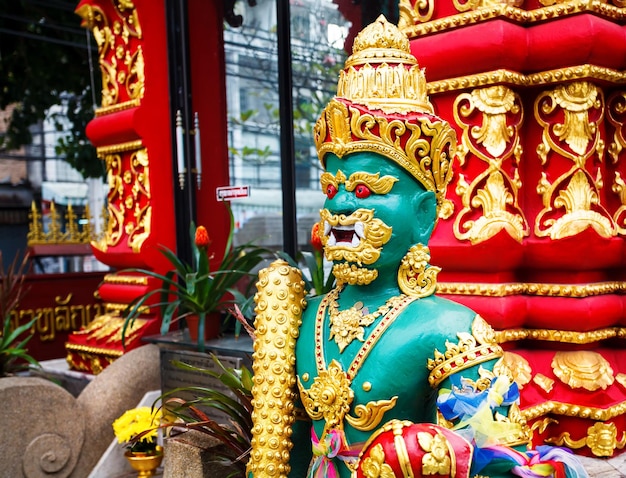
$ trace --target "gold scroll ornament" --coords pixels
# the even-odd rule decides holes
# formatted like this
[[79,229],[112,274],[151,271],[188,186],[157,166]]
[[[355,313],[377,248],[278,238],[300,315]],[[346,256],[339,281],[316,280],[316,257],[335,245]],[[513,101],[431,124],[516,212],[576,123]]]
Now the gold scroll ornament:
[[247,465],[247,476],[251,475],[257,478],[275,477],[286,478],[290,470],[289,461],[290,451],[293,445],[291,439],[291,428],[295,418],[294,402],[296,397],[295,360],[295,347],[301,323],[301,316],[306,303],[304,298],[306,294],[305,286],[299,269],[290,267],[284,260],[276,260],[267,268],[260,271],[255,300],[256,304],[255,335],[253,359],[254,383],[252,390],[253,402],[252,418],[253,422],[250,460]]

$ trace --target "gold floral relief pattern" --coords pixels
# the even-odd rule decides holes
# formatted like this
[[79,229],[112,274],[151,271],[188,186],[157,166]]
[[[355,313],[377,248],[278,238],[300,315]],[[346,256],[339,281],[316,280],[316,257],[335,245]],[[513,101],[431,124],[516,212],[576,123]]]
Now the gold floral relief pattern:
[[533,378],[533,382],[539,386],[542,390],[548,394],[552,392],[554,385],[555,381],[552,379],[538,372]]
[[[402,16],[400,25],[405,34],[410,38],[446,31],[491,20],[495,18],[506,19],[519,24],[530,24],[574,15],[587,12],[615,21],[623,21],[626,15],[623,9],[626,4],[625,0],[600,1],[580,0],[539,0],[543,6],[529,10],[525,10],[523,0],[454,0],[454,5],[459,13],[429,21],[417,22],[411,14],[410,5],[407,6],[408,11]],[[422,5],[424,1],[414,0]]]
[[385,463],[385,455],[384,450],[381,444],[376,444],[371,450],[369,456],[364,459],[361,468],[364,478],[394,478],[395,474],[391,466]]
[[77,9],[76,13],[83,18],[82,26],[91,30],[98,48],[100,66],[102,77],[102,108],[96,114],[107,112],[109,108],[123,104],[130,106],[136,106],[143,96],[145,83],[143,54],[140,43],[142,32],[136,9],[132,1],[125,0],[115,0],[110,8],[106,9],[86,4]]
[[527,360],[520,355],[509,351],[505,351],[501,359],[498,360],[494,366],[493,371],[494,374],[500,376],[508,376],[511,380],[516,382],[519,388],[522,389],[525,385],[529,383],[532,377],[532,370]]
[[577,81],[557,86],[553,89],[542,92],[537,98],[534,106],[535,118],[543,130],[541,143],[537,148],[537,153],[541,161],[541,165],[545,167],[550,159],[565,159],[571,161],[571,168],[551,182],[545,169],[541,174],[541,178],[537,186],[537,192],[542,198],[543,208],[536,217],[534,231],[538,237],[549,237],[553,239],[575,236],[591,226],[600,236],[607,238],[614,236],[617,231],[613,219],[601,203],[600,191],[604,188],[601,167],[604,150],[604,144],[598,126],[602,121],[604,106],[602,90],[588,81]]
[[617,436],[618,432],[614,423],[604,423],[598,422],[587,429],[587,435],[579,439],[573,439],[569,432],[565,432],[556,437],[545,438],[545,442],[551,444],[558,446],[566,446],[572,449],[579,449],[587,446],[595,456],[602,457],[611,457],[616,449],[622,449],[626,444],[626,433],[622,433],[622,437],[618,440]]
[[343,428],[343,420],[348,413],[352,404],[354,397],[354,393],[350,386],[351,382],[343,370],[340,363],[333,359],[327,370],[321,371],[309,390],[306,390],[298,380],[298,384],[302,403],[308,414],[314,420],[325,419],[325,432],[333,428]]
[[420,446],[425,453],[422,459],[422,475],[450,475],[452,468],[452,463],[450,455],[450,445],[444,435],[437,431],[433,436],[427,432],[417,432],[417,439]]
[[605,389],[614,382],[614,373],[608,361],[597,352],[587,351],[558,351],[554,356],[551,364],[554,374],[558,378],[565,384],[572,388],[583,388],[590,391],[594,391],[601,388]]
[[102,251],[106,251],[110,247],[119,245],[123,238],[127,239],[127,245],[133,252],[137,253],[150,233],[151,227],[151,219],[149,165],[147,149],[142,146],[140,140],[124,144],[98,148],[98,157],[106,163],[108,188],[107,205],[108,217],[106,222],[107,229],[103,238],[92,245]]
[[619,91],[612,94],[607,100],[606,117],[613,133],[612,139],[609,144],[607,150],[608,154],[611,159],[611,163],[607,167],[615,168],[614,174],[614,178],[611,188],[612,192],[619,197],[620,207],[612,214],[619,234],[626,235],[626,184],[619,170],[624,168],[620,163],[620,158],[626,145],[625,127],[626,121],[626,92]]
[[398,28],[401,30],[416,24],[430,21],[432,17],[434,9],[434,0],[413,0],[414,4],[411,0],[399,0],[399,15]]
[[523,122],[523,110],[520,97],[512,90],[505,86],[499,85],[474,90],[469,93],[462,93],[456,98],[453,109],[455,121],[462,129],[461,143],[458,147],[458,155],[461,168],[468,161],[476,159],[485,163],[484,170],[468,183],[464,174],[460,173],[455,193],[460,196],[463,207],[456,216],[453,228],[455,237],[460,240],[469,240],[473,245],[487,240],[504,230],[513,238],[519,242],[529,233],[529,227],[518,203],[519,190],[522,185],[519,175],[519,165],[522,154],[519,131]]
[[501,6],[521,7],[523,3],[523,0],[465,0],[467,1],[459,0],[453,0],[453,3],[458,12],[462,12],[478,10],[484,8],[489,8]]

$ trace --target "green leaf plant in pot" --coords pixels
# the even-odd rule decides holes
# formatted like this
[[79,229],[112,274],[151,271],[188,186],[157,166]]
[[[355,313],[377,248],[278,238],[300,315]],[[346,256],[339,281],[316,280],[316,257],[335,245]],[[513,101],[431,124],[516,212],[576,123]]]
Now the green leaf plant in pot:
[[[229,478],[244,478],[246,465],[251,448],[252,432],[252,394],[253,376],[251,371],[244,366],[239,369],[227,368],[216,355],[211,355],[217,366],[217,371],[179,361],[172,362],[176,367],[196,374],[203,374],[216,379],[223,384],[220,388],[195,386],[176,388],[165,393],[158,399],[163,404],[164,412],[172,421],[161,426],[170,430],[170,437],[192,430],[205,434],[219,441],[224,447],[214,447],[211,451],[211,461],[230,468]],[[217,420],[209,416],[207,408],[221,412],[225,418]],[[181,391],[193,397],[186,399],[180,397]]]
[[18,253],[14,256],[13,260],[5,270],[1,250],[0,252],[0,318],[2,322],[0,326],[0,377],[13,375],[28,370],[29,366],[40,368],[39,362],[28,353],[27,345],[33,336],[33,327],[38,317],[36,317],[20,326],[16,317],[14,317],[20,302],[26,294],[24,283],[28,267],[29,255],[25,254],[20,262]]
[[[134,437],[133,442],[157,429],[162,429],[166,438],[171,439],[190,431],[198,432],[215,439],[207,447],[211,452],[207,461],[224,466],[224,478],[245,478],[246,466],[251,449],[252,431],[252,414],[253,408],[252,399],[253,373],[244,365],[236,369],[226,366],[217,355],[210,354],[216,367],[206,367],[189,364],[180,360],[173,360],[172,364],[181,370],[209,378],[207,386],[188,386],[171,389],[160,395],[152,405],[153,411],[158,405],[162,418],[159,425]],[[236,305],[232,312],[234,317],[254,342],[255,331]],[[190,437],[188,442],[194,443],[194,438]],[[214,446],[216,442],[223,446]]]
[[[161,245],[159,249],[173,268],[164,274],[144,269],[130,269],[125,272],[139,273],[157,279],[160,285],[135,299],[126,309],[122,336],[125,337],[127,330],[148,306],[159,307],[162,322],[160,332],[164,335],[168,333],[173,323],[184,318],[189,326],[192,319],[197,318],[197,342],[199,351],[204,351],[205,331],[207,327],[216,327],[215,332],[219,333],[222,313],[227,312],[237,304],[242,311],[247,311],[252,305],[252,299],[246,291],[242,292],[238,289],[244,279],[254,277],[256,273],[255,269],[273,252],[268,249],[249,243],[233,246],[234,218],[230,210],[230,229],[224,253],[218,265],[212,271],[211,264],[214,257],[209,251],[211,243],[209,235],[205,227],[201,225],[196,227],[193,221],[190,225],[191,248],[193,255],[191,264],[185,263],[171,249]],[[154,296],[158,297],[158,301],[153,304]],[[209,322],[213,320],[217,321],[216,326]],[[253,285],[254,281],[249,281],[249,285]]]

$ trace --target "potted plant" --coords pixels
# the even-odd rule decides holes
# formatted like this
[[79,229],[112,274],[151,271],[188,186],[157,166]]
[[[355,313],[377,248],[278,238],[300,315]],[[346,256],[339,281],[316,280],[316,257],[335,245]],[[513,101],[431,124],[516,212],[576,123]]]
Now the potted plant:
[[[217,371],[192,365],[179,361],[173,363],[179,368],[212,377],[220,381],[230,393],[210,387],[181,387],[168,391],[159,397],[167,415],[175,417],[175,422],[165,423],[161,426],[170,428],[172,438],[176,432],[198,431],[219,441],[224,446],[211,449],[212,461],[233,470],[228,478],[244,478],[246,465],[251,448],[252,430],[252,373],[243,365],[239,370],[224,366],[217,356],[211,355],[217,366]],[[205,412],[207,407],[218,410],[227,416],[224,420],[217,421]],[[194,397],[190,399],[180,398],[181,391]]]
[[138,407],[125,412],[113,422],[112,426],[118,442],[126,444],[125,456],[132,468],[139,472],[138,476],[143,477],[153,476],[163,457],[163,449],[157,443],[158,430],[161,418],[161,409],[154,410],[150,407]]
[[10,375],[28,369],[29,364],[36,367],[40,366],[39,362],[28,353],[27,344],[33,336],[32,330],[25,337],[21,337],[33,326],[37,319],[35,318],[24,324],[16,326],[12,321],[11,314],[18,306],[25,293],[24,287],[25,273],[28,263],[29,255],[25,254],[20,262],[17,254],[5,272],[1,250],[0,253],[0,317],[3,322],[0,332],[0,377]]
[[[191,264],[184,262],[169,248],[161,246],[159,250],[168,260],[172,269],[163,274],[143,269],[130,269],[125,272],[140,273],[157,279],[161,283],[158,287],[135,299],[127,308],[125,321],[122,333],[124,337],[126,331],[147,306],[158,306],[162,320],[160,332],[166,334],[174,322],[184,318],[189,326],[192,319],[198,318],[197,341],[200,351],[204,351],[205,330],[208,326],[212,327],[214,337],[219,331],[221,314],[232,308],[233,304],[238,304],[244,313],[251,305],[251,298],[236,288],[242,279],[253,276],[253,271],[272,251],[249,243],[233,246],[234,218],[230,211],[230,229],[224,253],[216,268],[211,269],[211,260],[215,257],[208,252],[211,244],[208,232],[203,225],[196,227],[193,221],[190,226],[190,236],[193,259]],[[156,295],[159,301],[152,304]],[[210,316],[214,322],[207,321]]]

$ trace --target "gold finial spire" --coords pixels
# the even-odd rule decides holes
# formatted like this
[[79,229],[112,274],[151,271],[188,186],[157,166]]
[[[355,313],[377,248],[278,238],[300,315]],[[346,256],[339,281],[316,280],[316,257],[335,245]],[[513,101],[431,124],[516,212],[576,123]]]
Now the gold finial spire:
[[416,59],[411,53],[408,38],[394,25],[389,23],[382,14],[378,19],[360,32],[354,40],[352,55],[345,61],[345,68],[340,75],[337,96],[365,106],[371,109],[380,109],[386,113],[433,112],[433,108],[426,94],[427,88],[425,76]]
[[314,128],[314,138],[320,162],[325,170],[326,155],[330,153],[347,160],[352,153],[371,152],[384,156],[396,163],[410,174],[426,189],[435,192],[439,217],[446,218],[453,213],[453,203],[446,198],[446,189],[452,178],[452,163],[456,148],[456,134],[448,123],[433,114],[433,108],[427,97],[425,76],[416,59],[411,53],[408,38],[396,27],[381,16],[358,34],[354,42],[353,53],[347,60],[339,79],[338,92],[323,111]]

